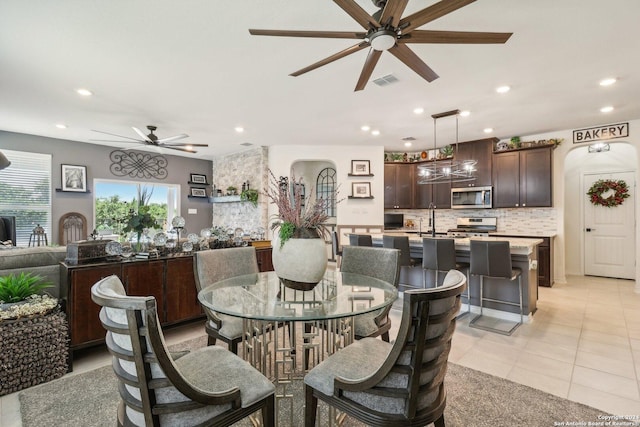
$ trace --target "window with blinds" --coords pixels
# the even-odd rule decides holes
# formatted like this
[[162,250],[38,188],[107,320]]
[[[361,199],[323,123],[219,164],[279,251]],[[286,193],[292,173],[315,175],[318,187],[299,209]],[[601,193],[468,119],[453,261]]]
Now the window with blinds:
[[8,168],[0,170],[0,216],[15,216],[16,222],[17,246],[27,246],[32,231],[38,224],[44,228],[47,235],[51,237],[51,155],[2,149],[3,154],[12,162]]

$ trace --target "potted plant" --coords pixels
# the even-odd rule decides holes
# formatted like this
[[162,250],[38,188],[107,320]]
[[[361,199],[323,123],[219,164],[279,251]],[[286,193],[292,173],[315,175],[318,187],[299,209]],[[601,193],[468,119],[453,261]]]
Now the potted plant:
[[68,351],[68,326],[65,314],[59,309],[58,300],[48,295],[38,295],[38,293],[53,285],[40,276],[23,272],[17,275],[13,274],[0,277],[0,356],[0,396],[18,391],[27,387],[58,378],[67,373]]
[[[273,265],[277,275],[288,286],[295,289],[304,290],[312,289],[323,277],[327,264],[327,259],[325,243],[323,237],[326,231],[325,223],[328,218],[327,209],[330,199],[321,198],[303,197],[301,181],[292,176],[291,181],[286,177],[281,177],[277,179],[270,170],[270,183],[268,189],[264,194],[278,209],[275,222],[271,224],[271,229],[277,231],[272,256]],[[336,190],[333,199],[338,203]],[[290,181],[292,185],[293,191],[290,190]],[[308,194],[315,194],[312,189]]]
[[228,186],[227,189],[227,195],[236,195],[237,193],[237,187],[233,186]]
[[241,200],[245,201],[249,201],[255,206],[253,207],[257,207],[257,202],[259,193],[257,190],[253,189],[246,189],[242,191],[241,196]]

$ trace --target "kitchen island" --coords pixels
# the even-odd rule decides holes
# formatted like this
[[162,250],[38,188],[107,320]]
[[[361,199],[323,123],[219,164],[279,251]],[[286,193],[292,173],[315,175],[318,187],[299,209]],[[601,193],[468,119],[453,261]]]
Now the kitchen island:
[[[508,241],[510,245],[512,267],[522,269],[523,302],[525,318],[532,315],[537,309],[538,290],[537,273],[537,245],[543,243],[542,239],[512,237],[488,237],[455,238],[456,258],[457,262],[469,264],[470,260],[470,240]],[[484,283],[484,296],[518,303],[519,298],[517,282],[510,283],[505,279],[495,279],[485,278]],[[420,264],[413,267],[403,267],[400,280],[400,291],[422,287],[422,268]],[[496,311],[486,313],[492,316],[505,318],[510,320],[518,318],[518,308],[510,305],[491,302],[485,302],[484,306]],[[424,234],[421,236],[411,233],[385,232],[384,235],[408,236],[412,258],[422,259],[422,237],[432,237]],[[479,312],[479,304],[480,292],[479,277],[472,276],[469,283],[471,308],[471,312]],[[382,234],[371,234],[374,246],[382,246]],[[427,271],[426,277],[427,287],[432,287],[435,275],[432,271]],[[467,309],[468,301],[463,297],[463,310]],[[436,238],[452,238],[445,236],[436,236]]]

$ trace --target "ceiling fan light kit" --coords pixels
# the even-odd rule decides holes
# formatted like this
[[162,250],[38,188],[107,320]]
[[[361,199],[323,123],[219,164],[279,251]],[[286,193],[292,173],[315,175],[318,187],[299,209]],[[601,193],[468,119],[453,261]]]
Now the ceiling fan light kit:
[[173,142],[189,137],[186,133],[164,138],[159,138],[153,132],[157,130],[157,126],[151,125],[146,125],[150,133],[146,134],[137,127],[131,127],[140,138],[134,138],[97,130],[92,131],[125,139],[130,141],[120,140],[91,139],[91,141],[106,142],[133,143],[133,142],[156,147],[175,150],[192,153],[197,153],[197,151],[193,150],[193,147],[208,147],[208,144],[178,143]]
[[289,75],[298,76],[340,59],[368,47],[371,48],[368,54],[356,85],[355,92],[364,89],[378,62],[382,52],[387,51],[429,82],[440,77],[406,45],[413,43],[426,44],[430,43],[447,44],[476,44],[505,43],[513,33],[446,31],[417,30],[417,28],[470,4],[477,0],[442,0],[408,16],[402,17],[409,0],[372,0],[373,4],[380,9],[371,15],[353,0],[333,0],[337,5],[363,27],[366,32],[338,31],[306,31],[249,29],[251,35],[297,37],[360,39],[359,43],[297,71]]

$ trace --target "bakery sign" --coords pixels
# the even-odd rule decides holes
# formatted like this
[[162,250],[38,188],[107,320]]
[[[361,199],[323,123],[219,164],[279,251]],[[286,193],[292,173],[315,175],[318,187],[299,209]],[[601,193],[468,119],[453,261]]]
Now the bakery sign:
[[573,142],[574,144],[591,142],[601,140],[605,140],[628,137],[629,135],[629,122],[623,123],[613,124],[590,128],[575,130],[573,132]]

